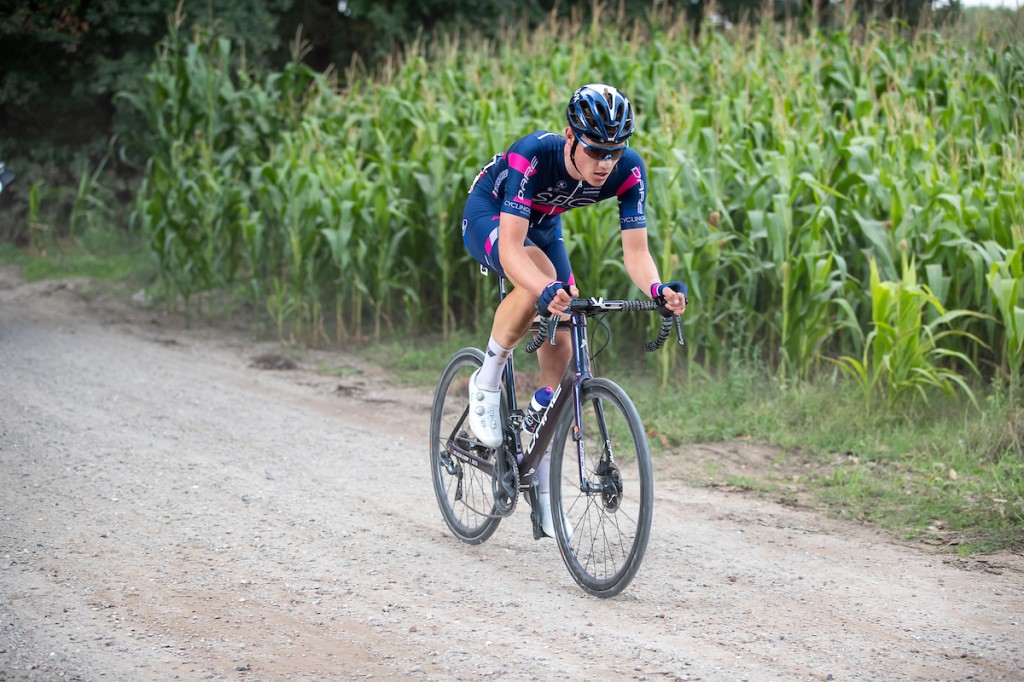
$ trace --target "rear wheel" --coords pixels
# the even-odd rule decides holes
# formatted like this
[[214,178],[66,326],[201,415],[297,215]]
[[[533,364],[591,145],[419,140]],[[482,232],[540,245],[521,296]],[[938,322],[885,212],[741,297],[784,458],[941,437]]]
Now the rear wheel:
[[564,414],[553,442],[550,486],[552,511],[557,543],[569,572],[586,592],[599,597],[611,597],[622,591],[633,579],[642,561],[649,539],[653,508],[653,477],[649,446],[639,414],[626,393],[611,381],[595,377],[584,384],[581,403],[582,415],[581,443],[584,454],[584,470],[589,490],[581,491],[578,462],[577,444],[573,438],[574,416],[571,409]]
[[484,354],[476,348],[464,348],[453,356],[444,370],[435,391],[430,424],[430,464],[435,495],[446,524],[456,537],[469,544],[478,544],[487,540],[498,527],[501,517],[496,515],[494,493],[491,474],[458,457],[456,453],[465,453],[493,463],[495,453],[477,441],[468,424],[468,388],[470,375],[482,364]]

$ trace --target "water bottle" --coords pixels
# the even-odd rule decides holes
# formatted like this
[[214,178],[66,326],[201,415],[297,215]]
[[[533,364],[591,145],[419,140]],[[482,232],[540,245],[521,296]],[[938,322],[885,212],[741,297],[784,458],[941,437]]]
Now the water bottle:
[[553,395],[553,389],[550,387],[544,387],[537,390],[532,398],[524,420],[524,429],[529,433],[534,433],[537,429],[541,421],[544,412],[550,403]]

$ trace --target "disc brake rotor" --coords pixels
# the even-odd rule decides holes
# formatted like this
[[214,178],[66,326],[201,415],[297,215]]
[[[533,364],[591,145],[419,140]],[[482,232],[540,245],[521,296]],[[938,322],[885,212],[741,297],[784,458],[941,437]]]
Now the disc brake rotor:
[[617,511],[621,502],[623,488],[620,471],[615,464],[602,460],[598,467],[596,473],[600,476],[602,485],[602,500],[605,508],[610,511]]

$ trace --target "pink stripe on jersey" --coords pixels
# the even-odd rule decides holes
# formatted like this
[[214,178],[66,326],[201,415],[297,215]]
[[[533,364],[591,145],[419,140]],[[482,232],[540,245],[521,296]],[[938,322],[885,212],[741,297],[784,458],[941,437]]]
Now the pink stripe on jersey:
[[531,162],[522,155],[515,153],[508,153],[506,157],[511,168],[529,177],[531,175],[535,172],[535,169],[531,170]]
[[571,286],[575,286],[575,281],[574,274],[570,273],[567,284]]
[[557,215],[568,210],[564,207],[559,207],[539,204],[532,205],[533,210],[552,216]]
[[630,189],[640,181],[640,179],[638,175],[631,173],[623,183],[619,187],[616,191],[616,195],[620,196]]

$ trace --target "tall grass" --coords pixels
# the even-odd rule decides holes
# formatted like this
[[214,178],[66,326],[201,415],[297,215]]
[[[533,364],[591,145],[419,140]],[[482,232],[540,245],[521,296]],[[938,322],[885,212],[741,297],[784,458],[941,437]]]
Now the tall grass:
[[[562,131],[564,103],[575,86],[592,81],[613,82],[631,97],[638,111],[637,148],[649,164],[649,239],[665,277],[691,282],[691,305],[686,317],[689,359],[709,369],[722,365],[735,347],[760,349],[781,380],[802,380],[830,357],[864,358],[877,320],[876,291],[914,278],[935,298],[916,319],[918,335],[941,318],[951,333],[933,335],[935,350],[917,358],[927,373],[969,373],[971,366],[1018,382],[1024,355],[1020,253],[1024,228],[1024,49],[986,34],[964,40],[929,31],[910,36],[897,25],[799,35],[770,24],[725,31],[707,29],[695,43],[682,17],[665,10],[630,26],[552,20],[533,32],[508,30],[501,42],[449,35],[429,51],[415,44],[375,75],[351,69],[342,90],[295,62],[280,74],[250,75],[228,43],[200,32],[188,40],[173,27],[140,89],[123,96],[146,124],[139,138],[148,160],[146,180],[137,198],[137,216],[160,262],[163,281],[188,301],[195,292],[243,283],[249,296],[271,316],[283,336],[348,339],[428,328],[443,331],[488,323],[496,287],[478,275],[461,242],[459,225],[466,189],[480,166],[518,137],[538,128]],[[622,266],[613,206],[566,214],[567,244],[584,294],[628,296],[631,286]],[[674,377],[680,358],[666,355],[663,370]]]

